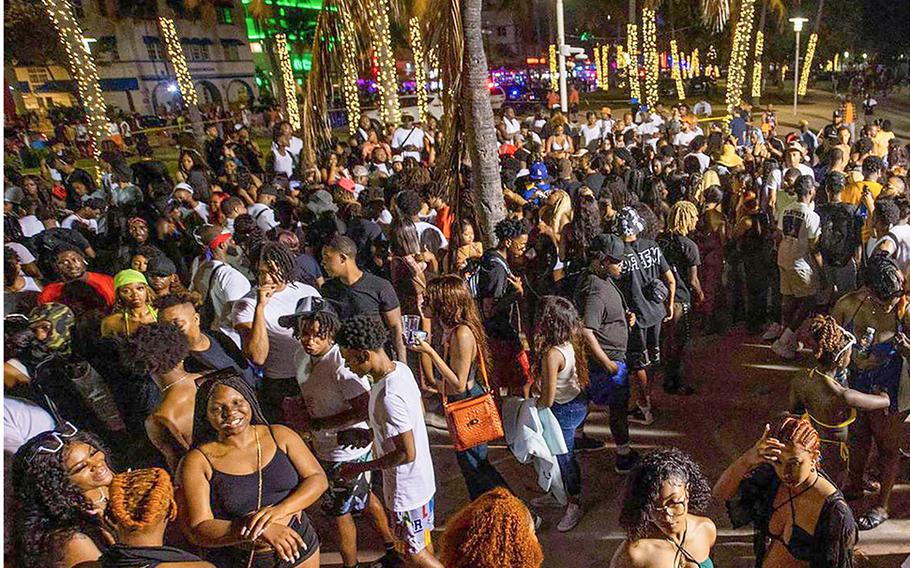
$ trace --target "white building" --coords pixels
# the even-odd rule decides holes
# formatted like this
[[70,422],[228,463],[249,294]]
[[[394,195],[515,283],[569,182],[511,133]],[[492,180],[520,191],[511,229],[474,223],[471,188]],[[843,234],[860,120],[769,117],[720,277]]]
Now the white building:
[[[253,58],[249,45],[243,8],[238,1],[224,0],[204,4],[208,6],[194,14],[175,15],[164,0],[72,0],[76,15],[95,58],[106,103],[116,109],[143,114],[162,114],[177,94],[173,68],[167,60],[164,43],[157,24],[157,16],[174,17],[176,29],[204,110],[215,104],[232,110],[257,95]],[[26,109],[41,112],[50,105],[75,106],[74,88],[67,69],[61,66],[44,67],[15,67],[16,87]]]

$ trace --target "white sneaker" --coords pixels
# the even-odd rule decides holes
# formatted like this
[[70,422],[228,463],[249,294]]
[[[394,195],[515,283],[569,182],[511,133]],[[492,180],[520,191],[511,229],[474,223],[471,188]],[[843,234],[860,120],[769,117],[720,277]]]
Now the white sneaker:
[[761,338],[762,340],[767,341],[774,340],[780,337],[784,330],[783,326],[776,322],[773,322],[767,329],[764,333]]
[[579,505],[573,503],[569,503],[563,516],[557,525],[557,530],[561,532],[568,532],[575,528],[580,521],[583,515],[583,512]]
[[538,508],[559,507],[563,506],[558,501],[551,493],[547,493],[547,494],[537,497],[531,500],[532,507]]

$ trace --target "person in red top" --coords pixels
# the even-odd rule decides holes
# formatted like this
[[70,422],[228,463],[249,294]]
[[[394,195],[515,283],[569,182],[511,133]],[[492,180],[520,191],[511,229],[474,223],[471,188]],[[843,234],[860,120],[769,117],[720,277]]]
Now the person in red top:
[[88,264],[83,252],[76,246],[65,246],[58,249],[55,253],[55,265],[60,281],[47,284],[37,299],[39,304],[55,302],[67,304],[64,291],[65,284],[75,281],[81,281],[89,285],[109,307],[113,305],[115,298],[113,279],[110,275],[86,271]]

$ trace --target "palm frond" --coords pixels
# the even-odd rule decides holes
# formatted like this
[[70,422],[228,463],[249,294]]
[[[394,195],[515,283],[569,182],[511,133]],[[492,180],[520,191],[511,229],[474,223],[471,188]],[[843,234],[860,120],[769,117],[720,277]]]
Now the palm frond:
[[729,20],[731,11],[730,6],[730,0],[701,0],[702,21],[706,28],[716,33],[721,31],[725,27]]
[[782,28],[786,20],[787,9],[786,6],[782,0],[766,0],[768,3],[768,9],[776,14],[776,19],[778,28]]

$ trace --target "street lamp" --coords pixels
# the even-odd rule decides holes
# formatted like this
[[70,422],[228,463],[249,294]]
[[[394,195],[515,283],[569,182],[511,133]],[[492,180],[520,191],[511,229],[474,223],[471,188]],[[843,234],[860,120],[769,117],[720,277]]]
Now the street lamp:
[[788,20],[793,24],[793,28],[796,35],[795,53],[794,76],[793,114],[797,115],[798,95],[799,67],[799,57],[800,35],[804,25],[808,20],[807,18],[799,17],[795,17]]
[[563,113],[568,112],[567,79],[567,57],[573,57],[583,61],[586,57],[584,49],[571,46],[565,43],[565,35],[564,0],[556,0],[557,34],[557,42],[558,68],[560,99],[560,106]]

